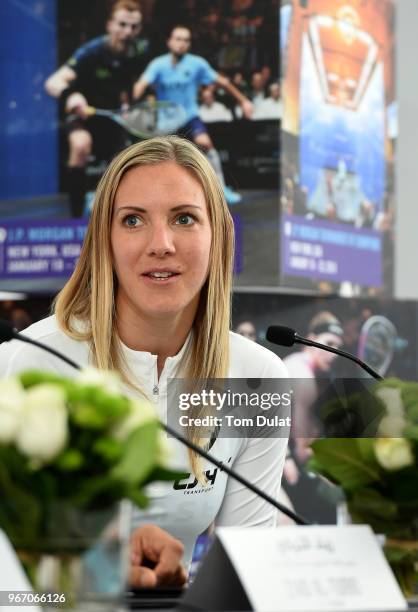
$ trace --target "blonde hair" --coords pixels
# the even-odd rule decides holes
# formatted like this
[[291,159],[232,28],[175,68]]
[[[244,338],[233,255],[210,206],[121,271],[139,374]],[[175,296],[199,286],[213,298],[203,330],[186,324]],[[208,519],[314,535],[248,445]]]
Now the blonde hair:
[[[115,311],[115,293],[117,285],[112,263],[110,236],[115,195],[123,175],[132,167],[173,162],[186,169],[199,181],[204,191],[212,233],[208,277],[202,289],[194,324],[193,341],[189,357],[185,365],[186,378],[196,379],[227,378],[229,359],[229,338],[234,240],[233,222],[223,195],[223,191],[212,167],[203,153],[187,140],[174,136],[165,136],[151,139],[135,144],[120,153],[110,164],[99,183],[89,224],[79,259],[73,274],[56,298],[54,308],[59,326],[69,337],[89,343],[93,362],[99,369],[112,369],[118,371],[126,383],[139,390],[124,360],[118,335]],[[195,443],[202,444],[198,429],[190,428],[189,436]],[[196,474],[198,468],[197,455],[190,453],[192,469]]]

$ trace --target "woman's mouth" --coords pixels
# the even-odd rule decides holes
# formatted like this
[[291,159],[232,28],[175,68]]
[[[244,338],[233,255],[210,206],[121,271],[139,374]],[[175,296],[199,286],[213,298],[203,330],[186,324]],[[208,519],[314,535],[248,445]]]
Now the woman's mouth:
[[163,284],[167,284],[175,281],[180,275],[178,272],[166,271],[152,271],[141,275],[146,279],[153,283]]

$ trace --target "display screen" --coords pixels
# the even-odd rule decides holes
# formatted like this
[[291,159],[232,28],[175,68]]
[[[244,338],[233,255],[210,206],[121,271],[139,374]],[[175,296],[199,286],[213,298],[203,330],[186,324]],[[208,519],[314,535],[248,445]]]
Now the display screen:
[[397,116],[394,65],[394,6],[392,0],[332,2],[328,0],[309,0],[309,2],[285,2],[282,7],[282,59],[286,68],[283,77],[284,103],[281,187],[281,242],[280,263],[282,284],[298,287],[340,292],[347,295],[367,295],[370,291],[391,294],[393,281],[394,173],[395,146],[397,135]]
[[[69,2],[54,0],[5,1],[1,3],[2,57],[0,163],[0,289],[58,289],[70,274],[76,258],[66,256],[70,243],[79,247],[94,202],[97,184],[111,159],[126,146],[160,134],[177,133],[190,139],[204,151],[219,177],[234,220],[237,238],[235,273],[238,284],[253,285],[259,283],[278,285],[278,263],[275,257],[258,257],[272,238],[278,247],[279,142],[282,104],[279,74],[279,4],[277,0],[216,1],[120,0],[113,2]],[[143,77],[147,85],[138,93],[137,86]],[[262,216],[268,222],[263,226],[259,223]]]

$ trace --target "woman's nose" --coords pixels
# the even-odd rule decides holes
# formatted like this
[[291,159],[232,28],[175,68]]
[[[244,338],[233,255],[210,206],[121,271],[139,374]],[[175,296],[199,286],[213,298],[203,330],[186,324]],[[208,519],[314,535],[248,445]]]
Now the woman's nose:
[[147,247],[147,254],[151,255],[155,255],[160,257],[165,255],[174,253],[175,249],[173,237],[171,228],[161,225],[151,229],[149,240]]

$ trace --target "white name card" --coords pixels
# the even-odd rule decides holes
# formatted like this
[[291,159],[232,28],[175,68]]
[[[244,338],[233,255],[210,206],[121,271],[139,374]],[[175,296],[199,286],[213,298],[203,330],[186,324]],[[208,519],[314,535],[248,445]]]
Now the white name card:
[[32,587],[13,548],[4,532],[0,528],[0,592],[2,592],[2,600],[0,606],[0,610],[9,610],[13,612],[41,612],[40,606],[8,606],[4,605],[7,600],[7,592],[23,592],[32,591]]
[[395,611],[407,609],[407,604],[370,526],[332,526],[280,527],[276,529],[250,528],[218,528],[216,533],[228,556],[255,611],[296,612],[357,611]]

